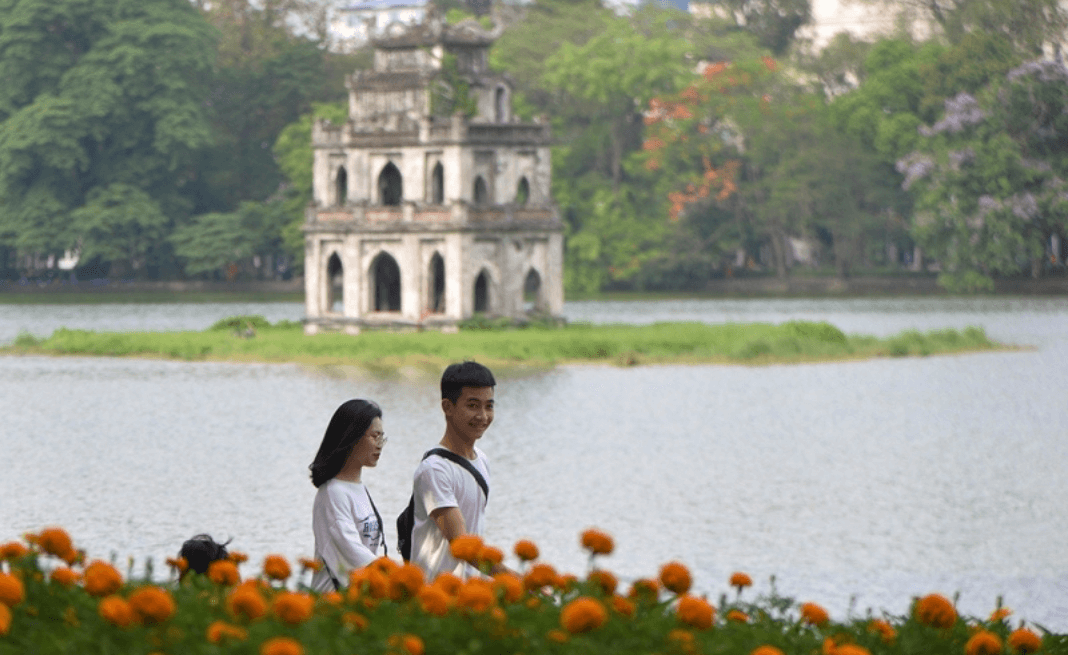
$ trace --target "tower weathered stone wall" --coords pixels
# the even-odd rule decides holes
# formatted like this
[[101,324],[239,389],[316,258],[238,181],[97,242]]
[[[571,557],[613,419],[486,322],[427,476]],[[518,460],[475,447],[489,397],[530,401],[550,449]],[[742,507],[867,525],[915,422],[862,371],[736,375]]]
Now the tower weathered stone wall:
[[476,314],[520,319],[533,314],[560,316],[563,304],[563,228],[551,194],[550,134],[548,124],[518,122],[512,112],[510,79],[487,68],[487,52],[495,37],[472,20],[451,27],[433,18],[422,25],[396,31],[374,42],[374,67],[349,76],[349,118],[343,126],[317,120],[313,128],[313,202],[307,209],[305,232],[306,333],[339,329],[354,333],[365,327],[435,327],[447,329]]

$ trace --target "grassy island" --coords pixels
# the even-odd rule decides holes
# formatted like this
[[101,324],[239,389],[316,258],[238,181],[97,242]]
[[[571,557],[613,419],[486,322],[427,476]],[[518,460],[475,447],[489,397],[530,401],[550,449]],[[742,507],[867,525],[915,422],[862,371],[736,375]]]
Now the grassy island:
[[563,363],[606,363],[624,366],[667,363],[746,364],[751,365],[942,354],[1004,349],[1003,345],[990,341],[981,328],[951,329],[928,332],[908,331],[886,338],[846,334],[828,323],[793,321],[779,325],[749,324],[658,323],[646,326],[573,324],[562,326],[536,325],[506,327],[486,322],[471,322],[452,334],[430,331],[404,333],[365,331],[359,335],[327,334],[304,336],[300,323],[285,321],[272,325],[260,316],[228,318],[201,332],[121,333],[60,329],[42,340],[25,333],[0,351],[5,354],[132,356],[188,360],[284,362],[315,364],[351,364],[369,366],[437,365],[470,357],[490,364],[548,366]]

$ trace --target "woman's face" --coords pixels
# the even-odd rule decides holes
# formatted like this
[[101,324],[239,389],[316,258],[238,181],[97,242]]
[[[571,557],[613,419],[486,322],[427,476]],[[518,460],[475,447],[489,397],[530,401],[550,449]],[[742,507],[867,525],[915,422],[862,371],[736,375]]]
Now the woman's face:
[[373,467],[377,465],[379,459],[386,440],[381,418],[375,417],[362,437],[353,448],[349,456],[348,464],[363,467]]

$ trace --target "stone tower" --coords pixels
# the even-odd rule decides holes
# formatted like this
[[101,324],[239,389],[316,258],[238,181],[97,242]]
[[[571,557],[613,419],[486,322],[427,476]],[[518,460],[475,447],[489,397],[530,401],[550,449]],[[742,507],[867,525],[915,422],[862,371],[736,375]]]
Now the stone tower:
[[349,118],[343,126],[320,120],[313,126],[313,201],[307,210],[305,227],[306,333],[340,329],[354,334],[367,327],[455,329],[457,323],[476,314],[521,319],[532,314],[559,316],[562,311],[562,224],[550,194],[550,134],[548,124],[519,122],[512,112],[509,78],[489,71],[486,56],[495,36],[470,20],[450,27],[432,16],[426,23],[406,28],[399,26],[374,42],[374,69],[349,76]]

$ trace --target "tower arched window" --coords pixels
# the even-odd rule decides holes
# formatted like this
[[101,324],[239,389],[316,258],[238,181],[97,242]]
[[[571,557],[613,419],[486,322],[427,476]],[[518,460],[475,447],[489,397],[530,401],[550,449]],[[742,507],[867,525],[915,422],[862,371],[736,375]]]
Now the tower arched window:
[[475,204],[485,204],[489,202],[488,193],[488,188],[485,179],[480,175],[475,178],[473,190],[473,199]]
[[344,166],[338,168],[336,179],[335,187],[337,206],[344,206],[347,201],[347,172]]
[[495,95],[495,122],[500,123],[506,122],[507,116],[507,97],[505,89],[502,87],[497,87]]
[[390,161],[382,170],[378,178],[379,201],[381,205],[390,206],[395,206],[400,205],[403,197],[403,183],[401,174],[398,168]]
[[515,203],[521,206],[526,205],[529,200],[530,192],[529,182],[525,176],[520,178],[517,188]]
[[544,310],[544,306],[541,277],[535,269],[531,268],[528,272],[524,280],[523,291],[523,298],[524,310],[527,312],[540,312]]
[[434,167],[431,174],[430,195],[430,203],[436,205],[441,205],[444,201],[444,177],[442,164],[439,161]]

